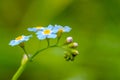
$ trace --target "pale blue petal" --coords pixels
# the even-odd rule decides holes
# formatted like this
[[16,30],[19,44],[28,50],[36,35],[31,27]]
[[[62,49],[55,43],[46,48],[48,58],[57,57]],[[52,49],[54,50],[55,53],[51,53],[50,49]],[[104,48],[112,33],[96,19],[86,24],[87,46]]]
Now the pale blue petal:
[[24,41],[28,41],[31,36],[32,38],[32,35],[28,35],[30,36],[24,36],[23,42]]
[[43,40],[46,38],[46,35],[37,35],[38,39]]
[[43,34],[43,31],[39,31],[35,33],[38,35],[42,34],[43,36],[42,32]]
[[56,28],[60,29],[64,28],[60,25],[55,25]]
[[48,25],[48,27],[46,29],[52,30],[53,26],[52,25]]
[[56,38],[58,36],[55,34],[50,34],[52,35],[48,35],[47,38]]
[[52,31],[53,33],[57,33],[60,29],[63,29],[63,27],[59,25],[55,25],[55,26]]
[[46,28],[43,27],[38,30],[41,31],[42,31]]
[[68,32],[71,31],[72,28],[68,27],[70,26],[65,26],[64,28],[64,32]]
[[56,33],[60,30],[59,29],[58,27],[54,27],[52,30],[52,33]]
[[9,44],[9,45],[14,46],[19,44],[19,42],[15,40],[11,40]]
[[13,45],[15,42],[15,40],[11,40],[9,44],[9,45]]
[[35,28],[28,28],[28,31],[36,32],[38,30]]

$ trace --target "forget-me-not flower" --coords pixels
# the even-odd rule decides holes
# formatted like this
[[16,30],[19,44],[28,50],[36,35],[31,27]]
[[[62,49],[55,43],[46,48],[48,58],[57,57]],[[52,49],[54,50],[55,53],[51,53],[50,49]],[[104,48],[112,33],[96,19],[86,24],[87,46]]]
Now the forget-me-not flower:
[[56,32],[57,34],[58,29],[51,25],[48,25],[48,27],[46,27],[42,30],[37,32],[36,34],[37,34],[38,39],[42,40],[48,38],[56,38],[57,37]]
[[39,27],[28,28],[28,31],[35,32],[39,31],[44,29],[44,27],[38,26]]
[[28,41],[30,37],[33,37],[31,35],[27,36],[21,35],[23,36],[18,36],[18,37],[14,39],[16,40],[11,40],[9,44],[9,45],[13,46],[18,45],[23,42]]
[[57,29],[59,33],[60,32],[70,32],[72,28],[71,28],[68,26],[64,26],[64,27],[60,25],[55,25],[55,29]]

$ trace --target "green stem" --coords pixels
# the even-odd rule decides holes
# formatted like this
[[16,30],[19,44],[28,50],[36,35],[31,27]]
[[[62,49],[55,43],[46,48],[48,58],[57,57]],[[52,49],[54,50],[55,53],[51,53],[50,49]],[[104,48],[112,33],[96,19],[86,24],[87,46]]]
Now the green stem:
[[40,53],[41,52],[49,48],[56,47],[60,47],[56,45],[52,45],[54,46],[50,46],[46,48],[44,48],[40,50],[38,50],[35,54],[34,53],[32,57],[30,57],[30,61],[32,61],[34,57]]
[[35,54],[34,53],[32,57],[30,57],[30,61],[32,61],[35,56],[40,52],[41,52],[49,48],[47,47],[48,48],[44,48],[40,50],[38,50]]
[[11,80],[17,80],[24,70],[26,66],[28,61],[26,61],[26,63],[20,65],[19,69],[17,71],[14,75]]
[[23,58],[22,62],[19,68],[12,78],[11,80],[17,80],[24,70],[28,62],[28,61],[32,61],[35,56],[39,54],[37,53],[39,53],[49,48],[56,47],[60,47],[56,45],[52,45],[54,46],[48,46],[47,48],[43,48],[43,49],[37,51],[34,55],[29,58],[27,54],[26,53],[26,51],[24,47],[23,49],[24,51],[28,58],[28,60],[25,58]]
[[60,38],[59,36],[57,39],[56,45],[58,45]]
[[57,45],[58,45],[59,42],[59,38],[57,38],[56,46]]
[[48,45],[49,48],[50,44],[50,43],[48,38],[46,38]]
[[20,47],[22,48],[24,52],[27,56],[29,59],[29,56],[25,48],[26,47]]

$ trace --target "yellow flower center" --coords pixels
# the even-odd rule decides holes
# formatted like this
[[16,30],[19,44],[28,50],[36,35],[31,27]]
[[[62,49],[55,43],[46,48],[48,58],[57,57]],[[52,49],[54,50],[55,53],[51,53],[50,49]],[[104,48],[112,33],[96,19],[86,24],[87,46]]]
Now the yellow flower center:
[[14,40],[21,40],[23,37],[24,36],[19,36]]
[[43,27],[39,26],[37,27],[35,28],[37,29],[41,29]]
[[44,30],[44,34],[50,34],[51,31],[49,30]]

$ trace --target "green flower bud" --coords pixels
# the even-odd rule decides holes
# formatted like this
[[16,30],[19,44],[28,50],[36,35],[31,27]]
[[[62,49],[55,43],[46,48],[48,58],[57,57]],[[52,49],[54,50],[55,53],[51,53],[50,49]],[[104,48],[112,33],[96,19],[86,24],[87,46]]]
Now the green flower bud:
[[79,54],[78,50],[72,49],[74,50],[71,50],[72,55],[75,56]]
[[64,52],[64,57],[66,61],[69,61],[70,59],[71,53],[67,51]]
[[74,42],[68,45],[70,48],[77,48],[78,47],[78,43]]
[[25,55],[24,53],[23,58],[21,62],[21,65],[27,64],[26,63],[28,60],[28,58],[26,54]]

